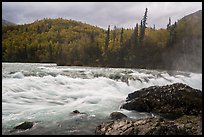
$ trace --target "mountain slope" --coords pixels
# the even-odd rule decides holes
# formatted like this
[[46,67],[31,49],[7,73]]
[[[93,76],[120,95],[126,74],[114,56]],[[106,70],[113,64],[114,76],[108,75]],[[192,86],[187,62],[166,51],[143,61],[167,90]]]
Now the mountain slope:
[[199,10],[191,14],[187,15],[180,20],[191,21],[197,19],[203,18],[202,17],[202,10]]
[[[173,47],[169,50],[168,50],[166,54],[169,57],[165,57],[165,59],[170,65],[166,65],[170,68],[176,69],[181,70],[179,69],[186,70],[200,72],[202,72],[202,10],[200,10],[196,12],[186,16],[179,20],[178,19],[177,25],[175,29],[175,36]],[[166,58],[170,59],[167,61]]]
[[2,19],[2,26],[8,26],[17,25],[15,23]]

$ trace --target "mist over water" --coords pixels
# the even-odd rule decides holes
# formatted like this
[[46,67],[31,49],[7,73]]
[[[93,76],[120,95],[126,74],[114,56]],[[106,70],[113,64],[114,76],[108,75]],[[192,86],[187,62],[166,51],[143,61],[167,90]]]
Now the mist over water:
[[[30,130],[20,132],[20,134],[94,134],[95,127],[103,121],[107,119],[111,112],[115,111],[119,111],[127,115],[132,118],[148,117],[148,114],[131,111],[123,110],[120,109],[121,104],[124,102],[128,94],[139,89],[155,85],[165,85],[178,82],[186,84],[194,88],[202,90],[202,73],[197,73],[173,71],[169,72],[165,71],[138,69],[110,68],[83,67],[69,66],[56,66],[56,64],[21,63],[2,63],[2,134],[9,134],[9,131],[15,126],[21,122],[26,121],[33,121],[37,124]],[[81,112],[87,113],[83,115],[74,115],[70,113],[74,110],[78,110]]]

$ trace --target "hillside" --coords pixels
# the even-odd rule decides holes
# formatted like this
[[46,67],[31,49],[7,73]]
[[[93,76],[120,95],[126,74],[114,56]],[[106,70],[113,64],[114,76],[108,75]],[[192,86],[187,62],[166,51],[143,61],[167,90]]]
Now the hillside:
[[117,28],[117,25],[112,29],[105,30],[101,28],[77,21],[71,20],[66,20],[61,18],[55,19],[48,19],[38,20],[30,24],[3,27],[2,32],[2,47],[3,61],[10,62],[54,62],[60,65],[73,65],[94,66],[117,67],[148,68],[146,69],[172,69],[202,72],[202,11],[198,11],[198,12],[188,15],[169,27],[169,29],[161,29],[157,30],[152,28],[146,28],[144,37],[142,42],[141,25],[137,25],[133,28],[126,29],[122,28]]
[[187,15],[180,20],[191,22],[189,21],[192,21],[193,20],[202,18],[202,10],[198,10],[200,11],[197,11],[191,14]]
[[175,35],[173,47],[169,50],[167,56],[168,54],[168,64],[172,64],[169,67],[180,70],[181,69],[187,70],[191,71],[202,72],[202,12],[201,10],[184,17],[177,22],[177,26],[175,29]]
[[15,23],[2,19],[2,26],[8,26],[17,25]]
[[[66,20],[60,18],[56,19],[46,19],[40,20],[30,24],[21,25],[4,27],[2,31],[3,42],[3,60],[8,61],[32,62],[56,62],[58,54],[65,54],[65,50],[76,50],[81,47],[81,48],[87,44],[91,38],[100,40],[101,37],[103,37],[103,30],[100,28],[76,21],[70,20]],[[63,60],[67,58],[63,57]]]

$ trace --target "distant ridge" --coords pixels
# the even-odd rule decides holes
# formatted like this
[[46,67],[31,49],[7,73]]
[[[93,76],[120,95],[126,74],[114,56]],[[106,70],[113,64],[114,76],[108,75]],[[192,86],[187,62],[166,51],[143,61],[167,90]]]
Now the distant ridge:
[[15,23],[8,21],[4,19],[2,19],[2,26],[10,26],[17,25]]
[[182,18],[182,20],[191,21],[189,20],[195,19],[202,18],[202,10],[199,10],[195,12],[187,15]]

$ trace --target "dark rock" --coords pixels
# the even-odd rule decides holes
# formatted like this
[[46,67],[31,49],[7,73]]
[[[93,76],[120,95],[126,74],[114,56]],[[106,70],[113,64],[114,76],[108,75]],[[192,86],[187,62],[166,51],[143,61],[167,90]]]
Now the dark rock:
[[34,124],[34,122],[28,122],[26,121],[22,123],[15,127],[13,128],[16,130],[24,130],[32,128]]
[[81,113],[77,110],[74,110],[73,113],[75,114],[79,114]]
[[110,114],[110,118],[114,120],[125,118],[127,117],[127,116],[120,112],[113,112]]
[[87,113],[83,112],[79,112],[78,110],[74,110],[71,114],[82,114],[89,115]]
[[74,111],[69,114],[73,114],[71,115],[76,116],[77,119],[87,119],[87,118],[89,115],[87,113],[83,112],[79,112],[78,110],[74,110]]
[[163,86],[152,86],[148,88],[144,88],[140,90],[130,93],[126,99],[126,103],[124,103],[121,107],[121,108],[129,110],[135,110],[141,112],[150,112],[158,114],[166,118],[171,119],[175,119],[180,117],[184,115],[197,115],[202,114],[202,92],[199,90],[191,88],[191,87],[181,83],[175,83],[175,84]]
[[150,117],[152,118],[139,119],[141,120],[122,119],[108,122],[100,125],[96,127],[95,134],[98,135],[191,135],[192,133],[191,131],[179,125],[172,121],[167,121],[163,119],[154,117]]
[[184,127],[190,130],[193,134],[194,135],[202,135],[202,116],[189,116],[185,115],[175,120],[175,122]]

